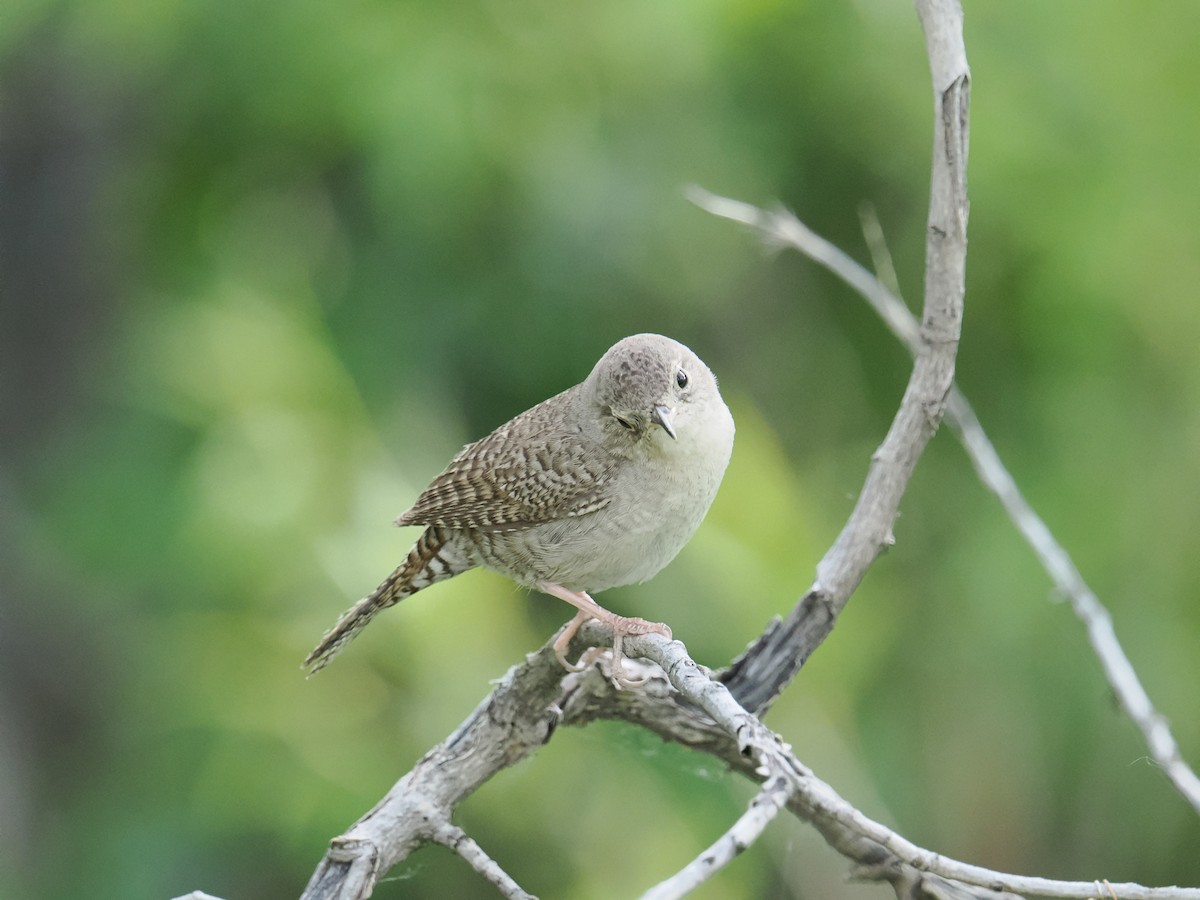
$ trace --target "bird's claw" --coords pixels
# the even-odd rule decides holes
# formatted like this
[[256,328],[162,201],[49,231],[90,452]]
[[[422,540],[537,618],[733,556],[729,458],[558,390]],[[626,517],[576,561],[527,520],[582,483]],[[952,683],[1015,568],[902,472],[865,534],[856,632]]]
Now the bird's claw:
[[654,622],[636,617],[627,617],[614,615],[610,624],[614,631],[614,636],[635,636],[653,633],[661,635],[669,640],[672,640],[672,629],[664,623]]

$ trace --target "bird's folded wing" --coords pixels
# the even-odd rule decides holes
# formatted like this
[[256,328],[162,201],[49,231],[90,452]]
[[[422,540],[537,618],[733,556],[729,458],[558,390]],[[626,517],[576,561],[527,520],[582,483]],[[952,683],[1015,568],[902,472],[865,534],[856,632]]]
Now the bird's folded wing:
[[395,521],[399,525],[437,525],[493,531],[516,530],[556,520],[584,515],[605,507],[609,501],[604,487],[612,478],[611,456],[574,429],[565,428],[540,416],[542,403],[475,443],[466,446],[420,495],[415,504]]

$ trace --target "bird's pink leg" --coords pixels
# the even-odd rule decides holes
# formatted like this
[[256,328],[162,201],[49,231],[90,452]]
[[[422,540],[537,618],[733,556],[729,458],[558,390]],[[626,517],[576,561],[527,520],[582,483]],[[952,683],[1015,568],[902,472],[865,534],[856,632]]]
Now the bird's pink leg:
[[566,655],[570,642],[583,624],[594,616],[588,611],[581,609],[571,621],[563,628],[561,633],[555,640],[552,647],[561,665],[570,672],[578,672],[586,668],[584,664],[575,665],[569,662]]
[[570,642],[584,622],[591,617],[610,625],[614,631],[613,652],[613,677],[620,687],[631,687],[642,683],[644,679],[627,679],[622,672],[622,645],[624,636],[657,633],[669,639],[673,636],[671,630],[666,624],[651,622],[640,618],[620,616],[603,608],[585,592],[571,591],[556,583],[543,581],[537,584],[538,589],[567,602],[576,607],[579,611],[554,642],[553,648],[561,664],[569,671],[580,671],[584,666],[570,664],[565,657]]

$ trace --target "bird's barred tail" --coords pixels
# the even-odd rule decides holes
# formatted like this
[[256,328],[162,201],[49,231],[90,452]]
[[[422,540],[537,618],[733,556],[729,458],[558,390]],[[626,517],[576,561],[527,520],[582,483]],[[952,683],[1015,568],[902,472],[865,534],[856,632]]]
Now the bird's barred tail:
[[395,604],[423,588],[472,568],[473,564],[447,546],[448,538],[446,530],[439,526],[431,526],[422,533],[402,564],[398,567],[369,595],[347,610],[305,659],[303,666],[311,677],[323,668],[381,611]]

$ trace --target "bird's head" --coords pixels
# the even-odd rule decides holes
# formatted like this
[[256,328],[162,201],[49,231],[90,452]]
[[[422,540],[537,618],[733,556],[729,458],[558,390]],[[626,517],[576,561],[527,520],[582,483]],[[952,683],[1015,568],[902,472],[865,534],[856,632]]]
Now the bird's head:
[[715,378],[706,365],[686,346],[669,338],[655,334],[639,334],[624,339],[608,349],[583,384],[593,409],[599,413],[601,427],[607,440],[618,446],[657,446],[668,452],[706,440],[712,430],[727,431],[732,442],[732,421],[720,395]]

